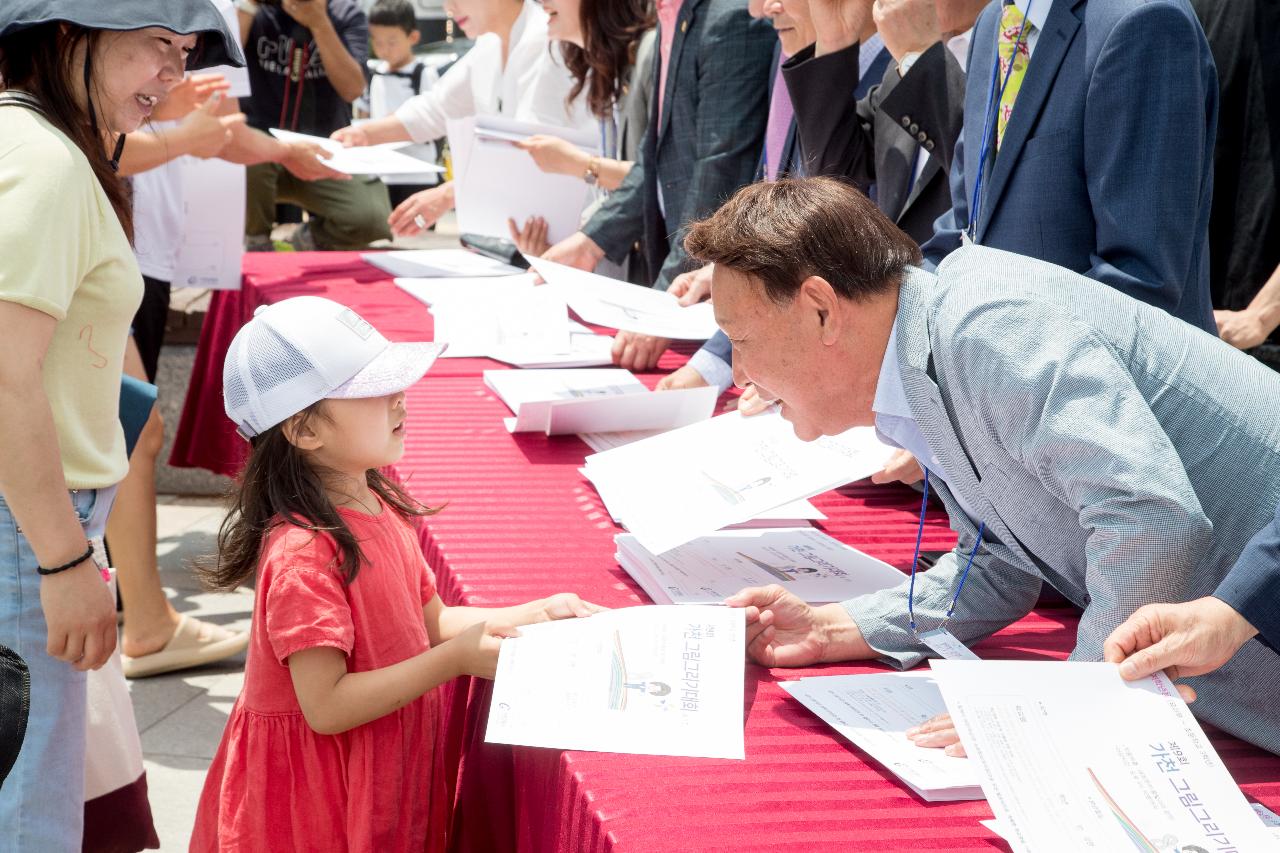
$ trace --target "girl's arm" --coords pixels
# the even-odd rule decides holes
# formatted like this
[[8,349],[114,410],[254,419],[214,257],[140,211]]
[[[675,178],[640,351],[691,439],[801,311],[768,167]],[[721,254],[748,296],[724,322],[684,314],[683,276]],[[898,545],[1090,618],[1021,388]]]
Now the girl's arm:
[[589,166],[596,172],[598,186],[611,192],[618,188],[632,168],[633,162],[591,155],[563,139],[548,135],[535,135],[516,143],[517,147],[528,152],[542,171],[584,178]]
[[581,600],[576,594],[562,593],[545,598],[506,608],[454,607],[445,607],[437,594],[424,607],[424,615],[428,633],[433,644],[444,643],[477,623],[486,623],[490,625],[517,626],[562,619],[587,617],[606,608]]
[[314,647],[289,655],[288,664],[295,692],[307,723],[317,734],[338,734],[380,718],[413,701],[431,689],[459,675],[467,674],[487,678],[493,678],[502,636],[510,636],[514,633],[491,627],[480,621],[459,633],[454,639],[391,666],[363,672],[348,672],[346,655],[338,648]]

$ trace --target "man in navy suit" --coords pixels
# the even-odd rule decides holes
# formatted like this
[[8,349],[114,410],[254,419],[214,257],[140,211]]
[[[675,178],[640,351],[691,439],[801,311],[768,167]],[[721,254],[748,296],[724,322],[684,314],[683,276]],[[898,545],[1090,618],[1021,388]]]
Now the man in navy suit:
[[[1012,12],[997,1],[986,7],[975,25],[967,70],[963,129],[950,175],[953,207],[936,222],[934,237],[923,247],[927,261],[936,265],[964,239],[1046,261],[1086,275],[1214,334],[1209,284],[1208,220],[1212,195],[1212,161],[1218,106],[1216,73],[1207,40],[1187,0],[1014,0]],[[1024,71],[996,65],[999,40],[1024,54]]]

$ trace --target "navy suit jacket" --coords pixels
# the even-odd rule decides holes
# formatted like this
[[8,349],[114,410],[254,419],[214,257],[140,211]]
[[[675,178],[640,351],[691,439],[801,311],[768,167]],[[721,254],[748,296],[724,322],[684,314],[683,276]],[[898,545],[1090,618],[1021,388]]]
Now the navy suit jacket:
[[1278,508],[1275,520],[1252,538],[1213,595],[1229,604],[1258,630],[1260,639],[1273,649],[1280,651],[1280,508]]
[[1207,231],[1212,193],[1212,155],[1216,132],[1218,95],[1215,67],[1205,35],[1187,0],[1054,0],[1033,54],[998,154],[985,171],[979,212],[970,209],[995,58],[1000,2],[989,5],[975,23],[969,57],[963,129],[951,171],[952,209],[936,221],[934,237],[923,247],[927,262],[935,264],[960,245],[962,232],[976,219],[976,242],[1057,264],[1088,276],[1216,334],[1210,299]]

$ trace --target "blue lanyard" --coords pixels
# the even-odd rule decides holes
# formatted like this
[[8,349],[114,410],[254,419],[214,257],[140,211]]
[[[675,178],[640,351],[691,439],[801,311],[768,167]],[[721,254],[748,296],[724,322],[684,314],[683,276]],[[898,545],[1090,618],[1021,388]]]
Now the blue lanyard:
[[[914,586],[926,514],[929,491],[929,472],[926,467],[917,538],[911,566],[908,602],[909,624],[913,633],[918,632],[914,614]],[[985,523],[980,523],[976,541],[970,553],[961,578],[942,623],[944,627],[952,616],[978,550],[982,542],[985,530]]]
[[997,94],[995,85],[999,79],[999,46],[1000,28],[997,20],[997,34],[996,57],[993,67],[989,88],[987,106],[979,151],[978,168],[970,204],[968,233],[970,240],[976,242],[976,233],[978,220],[980,213],[979,206],[983,177],[994,133],[993,117],[998,113],[999,103],[1002,99],[1011,76],[1018,52],[1023,43],[1026,28],[1035,0],[1029,0],[1027,13],[1024,17],[1014,44],[1013,55]]

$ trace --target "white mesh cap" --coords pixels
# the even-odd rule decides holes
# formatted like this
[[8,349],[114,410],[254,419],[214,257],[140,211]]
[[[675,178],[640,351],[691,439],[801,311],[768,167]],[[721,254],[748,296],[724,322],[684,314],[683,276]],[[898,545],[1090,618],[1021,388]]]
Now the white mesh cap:
[[379,397],[405,390],[423,376],[445,346],[432,343],[391,343],[353,310],[333,301],[317,296],[300,296],[258,308],[253,318],[234,336],[224,363],[224,404],[227,415],[245,438],[252,438],[322,399]]

